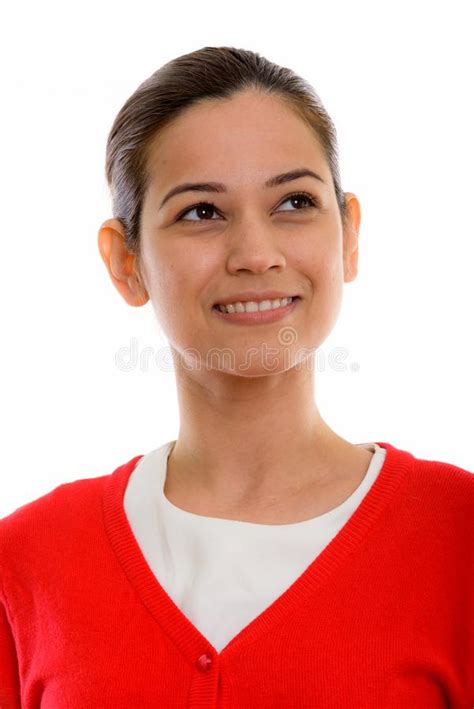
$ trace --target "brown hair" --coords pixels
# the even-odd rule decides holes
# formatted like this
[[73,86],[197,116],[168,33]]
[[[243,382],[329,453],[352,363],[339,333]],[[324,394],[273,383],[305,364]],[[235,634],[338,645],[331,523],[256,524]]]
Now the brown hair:
[[246,88],[253,88],[279,97],[311,127],[319,139],[331,170],[337,202],[343,223],[346,219],[346,203],[340,180],[336,129],[322,102],[311,85],[288,68],[277,65],[255,52],[231,47],[205,47],[181,56],[165,64],[142,83],[128,99],[117,114],[108,137],[106,151],[106,179],[112,195],[113,216],[121,221],[124,227],[126,247],[139,258],[141,208],[148,184],[147,163],[149,145],[159,131],[172,122],[183,110],[204,100],[225,99]]

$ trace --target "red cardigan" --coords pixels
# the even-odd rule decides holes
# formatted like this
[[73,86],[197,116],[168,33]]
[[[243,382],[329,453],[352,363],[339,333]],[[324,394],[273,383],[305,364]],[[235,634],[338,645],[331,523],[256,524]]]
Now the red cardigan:
[[408,452],[382,442],[388,453],[378,477],[346,524],[294,583],[218,652],[171,600],[149,568],[133,535],[123,508],[124,490],[139,455],[107,475],[65,483],[0,520],[0,709],[127,709],[134,708],[291,709],[314,708],[471,709],[474,705],[474,474],[450,464],[419,459]]

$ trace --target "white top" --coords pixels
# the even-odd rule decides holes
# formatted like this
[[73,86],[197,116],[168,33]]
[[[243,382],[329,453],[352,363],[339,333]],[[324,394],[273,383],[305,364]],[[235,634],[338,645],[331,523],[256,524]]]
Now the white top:
[[264,610],[296,580],[346,523],[373,484],[384,462],[386,450],[375,443],[357,444],[374,452],[365,476],[359,485],[345,501],[330,511],[308,520],[291,524],[269,525],[208,517],[183,510],[172,504],[164,494],[168,457],[176,441],[170,441],[141,457],[131,474],[124,496],[124,509],[135,538],[153,574],[177,606],[219,652],[251,621]]

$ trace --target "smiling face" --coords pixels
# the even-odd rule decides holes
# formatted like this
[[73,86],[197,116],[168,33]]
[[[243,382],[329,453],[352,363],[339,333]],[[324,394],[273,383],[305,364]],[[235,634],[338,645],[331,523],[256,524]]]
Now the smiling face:
[[[191,351],[197,354],[202,367],[251,376],[281,372],[296,364],[298,353],[316,350],[332,330],[341,306],[344,281],[353,280],[357,267],[357,231],[360,215],[357,199],[349,194],[349,225],[343,229],[329,166],[315,133],[278,98],[247,90],[225,100],[211,101],[189,108],[157,136],[150,147],[148,162],[150,179],[144,199],[141,220],[140,275],[171,347],[182,356]],[[217,313],[213,305],[238,300],[235,296],[244,291],[277,291],[301,297],[283,316],[273,322],[239,323]],[[184,183],[222,183],[218,191],[182,191],[162,201],[171,190]],[[272,177],[303,168],[314,172],[319,178],[308,175],[266,186]],[[210,355],[226,349],[228,357]],[[265,359],[264,348],[271,352]]]

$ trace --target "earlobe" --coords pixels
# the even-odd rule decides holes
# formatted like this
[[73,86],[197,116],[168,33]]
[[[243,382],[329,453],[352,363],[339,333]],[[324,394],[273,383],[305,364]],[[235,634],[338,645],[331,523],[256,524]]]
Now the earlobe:
[[344,282],[351,282],[357,277],[358,269],[358,235],[361,215],[360,208],[360,204],[356,196],[351,193],[345,193],[346,203],[346,212],[347,216],[343,231],[343,242]]
[[142,306],[148,302],[149,298],[148,294],[146,290],[143,286],[139,277],[136,273],[129,277],[128,288],[130,294],[132,294],[132,298],[126,299],[129,305],[136,307]]
[[351,229],[350,233],[346,233],[344,237],[344,282],[351,282],[357,277],[358,269],[358,233]]
[[352,252],[346,260],[345,258],[344,269],[344,282],[352,282],[357,277],[358,271],[358,250]]
[[114,286],[127,303],[135,308],[145,304],[149,298],[135,270],[135,255],[128,251],[125,242],[125,235],[122,224],[116,219],[109,219],[102,224],[98,233],[98,245],[100,254]]

